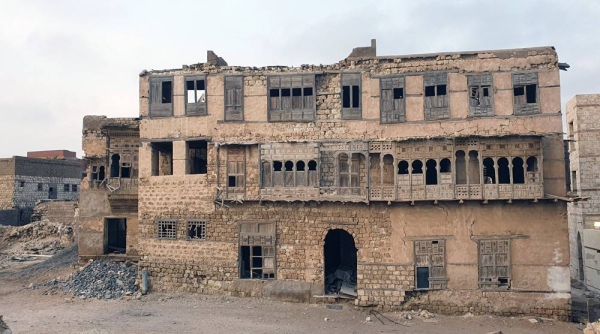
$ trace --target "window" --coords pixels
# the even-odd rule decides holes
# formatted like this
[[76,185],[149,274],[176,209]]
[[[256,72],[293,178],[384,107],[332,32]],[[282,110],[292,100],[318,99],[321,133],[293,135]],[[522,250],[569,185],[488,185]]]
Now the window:
[[406,121],[405,108],[404,83],[404,77],[395,77],[391,78],[381,78],[380,81],[380,123],[397,123]]
[[571,190],[572,192],[576,192],[577,190],[577,172],[575,171],[571,171]]
[[466,171],[467,166],[466,165],[465,152],[461,150],[457,150],[455,154],[456,158],[455,166],[456,172],[456,184],[467,184],[467,169]]
[[272,76],[268,77],[269,113],[269,121],[311,121],[315,120],[315,76],[311,74],[309,75],[290,75]]
[[43,191],[43,185],[42,183],[38,183],[37,188],[38,191]]
[[71,186],[72,193],[73,192],[77,192],[78,190],[78,185],[74,184]]
[[64,184],[63,190],[65,191],[63,192],[69,192],[70,190],[70,185],[68,184]]
[[428,74],[424,75],[424,81],[425,99],[424,97],[425,120],[432,120],[449,118],[450,116],[448,106],[447,83],[447,73],[439,73],[437,74]]
[[23,188],[25,184],[25,182],[24,181],[20,181],[20,187]]
[[125,162],[124,161],[121,165],[121,172],[120,177],[123,178],[130,178],[131,176],[131,163]]
[[187,236],[189,240],[206,240],[206,222],[204,221],[192,220],[188,220],[187,223]]
[[426,185],[437,185],[438,183],[437,163],[435,159],[430,159],[426,161]]
[[207,105],[206,101],[207,97],[206,84],[206,76],[186,76],[185,79],[186,94],[185,97],[186,101],[185,106],[185,111],[186,115],[190,116],[201,115],[207,115]]
[[228,197],[235,197],[245,194],[245,147],[233,145],[228,147],[227,152],[228,156],[227,171],[227,189]]
[[510,282],[511,278],[510,269],[510,240],[480,240],[478,244],[479,256],[479,284],[481,288],[493,288],[506,289],[510,288]]
[[149,112],[150,116],[173,116],[173,77],[158,77],[150,77],[149,81],[150,91],[150,107]]
[[187,149],[187,160],[186,174],[207,174],[207,141],[186,141]]
[[244,121],[243,108],[243,88],[244,76],[226,76],[224,86],[225,84],[225,106],[224,121]]
[[155,142],[151,143],[152,151],[152,166],[151,175],[153,176],[172,175],[173,171],[173,142]]
[[276,235],[276,227],[275,223],[261,222],[256,223],[244,223],[240,224],[240,278],[245,279],[274,279],[276,266],[275,257]]
[[445,240],[425,240],[423,241],[415,241],[414,246],[416,285],[416,289],[445,289],[447,284],[445,260]]
[[514,106],[514,115],[521,115],[536,114],[540,112],[538,100],[538,77],[537,73],[521,73],[517,74],[513,74],[513,84]]
[[157,233],[158,239],[176,239],[177,221],[175,220],[158,220],[157,223]]
[[119,177],[120,163],[120,155],[118,154],[113,154],[111,157],[110,173],[110,177],[113,178],[117,178]]
[[493,95],[492,74],[482,74],[478,75],[467,75],[469,99],[469,117],[480,116],[494,116],[493,107]]
[[342,95],[342,119],[362,119],[361,104],[361,73],[341,73]]

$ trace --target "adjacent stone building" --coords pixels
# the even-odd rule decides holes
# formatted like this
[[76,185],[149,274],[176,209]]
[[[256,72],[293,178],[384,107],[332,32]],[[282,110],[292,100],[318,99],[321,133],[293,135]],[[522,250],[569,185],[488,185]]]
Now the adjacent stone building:
[[589,94],[587,95],[577,95],[568,102],[566,114],[567,124],[567,140],[569,149],[570,173],[570,195],[583,200],[568,204],[570,241],[571,247],[571,276],[581,281],[590,289],[600,293],[600,236],[600,183],[598,163],[600,155],[598,148],[600,141],[600,94]]
[[[127,219],[127,254],[140,255],[140,266],[148,271],[151,290],[231,294],[241,296],[258,296],[311,301],[354,297],[357,305],[385,308],[420,307],[443,313],[537,314],[567,320],[570,308],[569,253],[565,177],[558,58],[553,47],[401,56],[377,56],[374,40],[370,47],[354,49],[349,57],[333,65],[245,67],[230,66],[209,50],[209,61],[172,70],[143,71],[140,75],[140,101],[137,221],[130,213],[115,213],[105,198],[110,188],[98,190],[101,206],[83,200],[80,215],[94,216],[96,223],[86,223],[82,216],[81,237],[95,235],[84,246],[100,251],[108,225],[100,223],[100,216]],[[97,158],[112,170],[112,149],[91,142],[112,142],[95,120],[85,117],[84,122],[84,148],[87,158]],[[107,182],[108,177],[94,179],[88,166],[88,182]],[[130,238],[130,220],[135,220],[137,236]],[[123,120],[102,119],[110,124],[121,124]]]
[[81,161],[75,158],[62,159],[34,158],[15,156],[11,158],[0,159],[0,225],[22,225],[31,222],[32,212],[37,201],[42,200],[69,200],[76,201],[79,196],[79,188],[82,176],[82,166]]

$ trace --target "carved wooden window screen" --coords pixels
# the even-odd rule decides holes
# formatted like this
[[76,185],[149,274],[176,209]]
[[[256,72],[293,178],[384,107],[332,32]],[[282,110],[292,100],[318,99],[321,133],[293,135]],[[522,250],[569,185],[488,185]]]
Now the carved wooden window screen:
[[360,154],[356,153],[352,153],[350,159],[348,154],[344,153],[340,153],[338,157],[339,183],[339,187],[345,187],[356,188],[360,187]]
[[381,78],[380,81],[380,113],[380,123],[397,123],[406,121],[405,106],[404,83],[404,77],[392,77],[390,78]]
[[490,288],[507,289],[510,287],[511,273],[510,248],[510,240],[506,239],[507,240],[480,240],[478,244],[479,256],[479,284],[481,288]]
[[255,279],[274,279],[276,272],[276,259],[275,255],[276,239],[276,224],[269,222],[253,222],[249,223],[240,223],[240,278]]
[[224,86],[225,84],[225,108],[224,121],[244,121],[243,106],[243,90],[244,76],[226,76]]
[[445,289],[447,284],[445,254],[445,240],[424,240],[414,242],[416,285],[416,289]]
[[341,79],[342,91],[341,95],[342,101],[342,119],[347,119],[349,120],[362,118],[362,113],[361,109],[362,105],[361,91],[361,73],[341,73]]
[[493,93],[492,74],[483,74],[479,75],[467,75],[469,100],[469,116],[473,117],[476,116],[494,116],[493,101]]
[[177,235],[176,233],[177,231],[177,221],[175,220],[165,219],[167,220],[158,220],[157,223],[157,233],[158,239],[176,239]]
[[149,108],[149,112],[150,116],[173,116],[173,77],[169,76],[167,77],[150,77],[149,82],[149,101],[150,99]]
[[268,78],[269,100],[268,98],[269,117],[269,121],[311,121],[315,120],[315,101],[316,97],[315,86],[315,74],[307,74],[305,75],[292,75],[270,76]]
[[185,111],[186,115],[192,116],[203,115],[207,115],[207,97],[206,80],[206,76],[203,75],[199,76],[186,76],[184,81],[185,83]]

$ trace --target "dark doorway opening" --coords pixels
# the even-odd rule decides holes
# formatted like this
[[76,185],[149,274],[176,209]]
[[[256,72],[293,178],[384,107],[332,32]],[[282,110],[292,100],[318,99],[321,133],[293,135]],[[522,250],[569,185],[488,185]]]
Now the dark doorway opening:
[[349,297],[356,297],[357,269],[357,249],[353,237],[347,231],[339,229],[334,229],[329,231],[325,238],[324,252],[325,292],[326,295],[333,294],[343,295]]
[[126,218],[106,218],[105,221],[105,254],[126,254]]
[[58,196],[56,195],[58,194],[57,189],[57,184],[49,184],[48,197],[50,199],[57,199]]
[[584,282],[584,266],[583,255],[582,246],[581,235],[579,232],[577,235],[577,244],[578,264],[578,279],[582,282]]

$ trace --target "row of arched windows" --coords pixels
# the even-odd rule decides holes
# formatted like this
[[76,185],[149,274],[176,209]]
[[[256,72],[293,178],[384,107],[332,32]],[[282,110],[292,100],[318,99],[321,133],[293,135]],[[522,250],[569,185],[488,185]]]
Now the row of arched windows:
[[276,161],[262,161],[262,187],[290,187],[313,186],[318,186],[318,181],[317,162],[313,160],[306,161],[302,160],[294,161],[289,160],[284,162],[275,160]]

